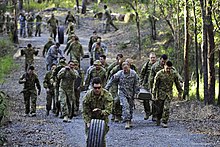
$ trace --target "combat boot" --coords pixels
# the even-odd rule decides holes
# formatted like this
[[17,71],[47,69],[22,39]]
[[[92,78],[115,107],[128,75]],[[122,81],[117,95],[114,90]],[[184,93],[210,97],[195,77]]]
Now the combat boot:
[[144,120],[147,120],[149,118],[149,114],[145,113],[144,118]]
[[126,121],[125,129],[130,129],[131,127],[131,121]]
[[163,128],[167,128],[168,127],[167,123],[161,123],[161,125]]
[[46,115],[49,116],[49,110],[47,110]]

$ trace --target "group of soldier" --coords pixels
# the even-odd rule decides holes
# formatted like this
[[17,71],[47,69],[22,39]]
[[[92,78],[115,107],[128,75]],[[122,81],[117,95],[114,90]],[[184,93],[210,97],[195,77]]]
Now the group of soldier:
[[10,34],[10,32],[13,32],[15,28],[14,21],[14,17],[12,15],[11,16],[9,12],[4,13],[1,9],[0,11],[0,33],[2,33],[7,32],[5,33]]

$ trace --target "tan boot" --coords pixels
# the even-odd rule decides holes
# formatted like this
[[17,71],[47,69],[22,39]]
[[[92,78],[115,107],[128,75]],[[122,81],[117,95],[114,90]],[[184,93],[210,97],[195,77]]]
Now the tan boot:
[[130,129],[131,127],[131,121],[126,121],[125,129]]

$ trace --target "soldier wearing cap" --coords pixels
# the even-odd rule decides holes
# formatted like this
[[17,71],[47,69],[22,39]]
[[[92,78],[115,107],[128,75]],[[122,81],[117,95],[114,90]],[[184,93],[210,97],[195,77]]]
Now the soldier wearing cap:
[[96,60],[94,63],[94,67],[91,69],[90,70],[88,73],[88,75],[86,75],[84,85],[86,90],[87,88],[88,90],[89,86],[91,86],[92,79],[96,77],[100,77],[102,81],[102,86],[105,86],[106,82],[106,71],[102,66],[102,62],[101,64],[100,60]]

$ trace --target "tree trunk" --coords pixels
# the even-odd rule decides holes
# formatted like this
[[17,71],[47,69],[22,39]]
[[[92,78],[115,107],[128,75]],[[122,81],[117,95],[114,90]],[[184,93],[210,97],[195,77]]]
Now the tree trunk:
[[199,69],[198,64],[199,66],[198,61],[198,43],[197,39],[198,41],[197,36],[197,20],[196,13],[195,2],[194,0],[192,1],[193,3],[193,8],[194,22],[194,29],[195,43],[195,47],[196,59],[195,63],[196,61],[195,65],[196,63],[196,86],[197,84],[196,89],[196,99],[200,101],[199,88]]
[[[220,85],[218,86],[219,88],[218,99],[217,103],[220,107]],[[218,53],[219,65],[220,65],[220,50],[219,48]],[[220,67],[218,69],[218,73],[219,75],[218,74],[219,78],[219,83],[220,81]]]
[[208,72],[209,70],[208,77],[208,85],[209,95],[208,104],[214,104],[215,102],[215,69],[214,54],[215,50],[214,33],[213,34],[214,27],[212,21],[212,0],[208,0],[206,12],[207,14],[207,20],[206,22],[207,26],[207,30],[208,48]]
[[203,61],[203,69],[204,85],[204,101],[205,105],[208,104],[209,95],[208,90],[208,77],[207,56],[208,58],[207,53],[208,53],[207,48],[207,33],[206,18],[206,14],[205,10],[206,6],[206,0],[200,0],[201,9],[202,17],[202,45]]
[[188,63],[189,59],[188,55],[189,56],[189,30],[188,31],[189,26],[189,22],[188,9],[189,9],[188,6],[188,0],[185,0],[185,11],[184,9],[185,13],[184,20],[185,28],[184,26],[185,31],[185,35],[184,50],[184,79],[185,77],[184,84],[184,90],[183,99],[188,99],[189,95],[189,70],[188,65],[189,65]]
[[84,14],[86,13],[86,8],[87,0],[82,0],[82,9],[81,13]]
[[79,0],[76,0],[77,12],[78,14],[79,12]]
[[17,18],[16,20],[17,12],[17,2],[18,1],[14,0],[14,9],[15,19],[14,24],[15,22],[15,26],[13,34],[13,42],[17,44],[18,44],[18,39],[17,26]]

